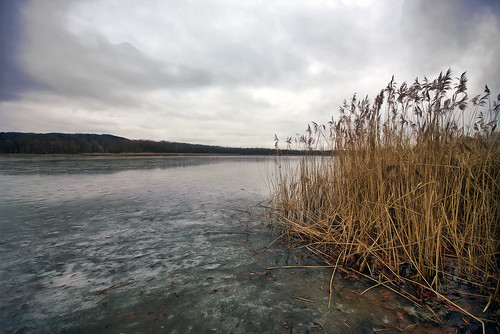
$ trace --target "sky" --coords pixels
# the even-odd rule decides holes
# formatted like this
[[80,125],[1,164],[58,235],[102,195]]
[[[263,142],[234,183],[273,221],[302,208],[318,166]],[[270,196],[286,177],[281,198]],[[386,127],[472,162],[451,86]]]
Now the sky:
[[203,0],[0,0],[0,131],[84,133],[106,133],[134,139],[149,139],[239,147],[273,147],[275,134],[282,138],[304,132],[309,122],[327,123],[332,117],[336,118],[342,101],[351,98],[354,93],[372,98],[394,77],[398,84],[427,76],[430,80],[451,67],[454,78],[467,71],[469,96],[482,93],[486,83],[495,97],[500,91],[500,0]]

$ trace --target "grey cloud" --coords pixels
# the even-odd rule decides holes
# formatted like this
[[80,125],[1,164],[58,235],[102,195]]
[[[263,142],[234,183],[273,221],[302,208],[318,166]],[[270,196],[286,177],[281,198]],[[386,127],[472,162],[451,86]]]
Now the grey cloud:
[[[500,39],[500,25],[498,9],[499,5],[487,5],[485,1],[455,1],[447,0],[439,1],[424,0],[416,2],[405,1],[404,13],[408,19],[403,21],[404,34],[413,45],[408,54],[409,66],[425,73],[434,72],[438,69],[443,70],[447,67],[455,65],[458,70],[469,71],[469,74],[481,77],[500,88],[500,64],[496,60],[500,55],[500,47],[496,41]],[[484,65],[480,66],[481,61]]]
[[[276,13],[276,8],[260,4],[254,7],[247,4],[250,2],[237,2],[210,9],[211,17],[198,16],[195,18],[199,23],[191,33],[197,47],[192,51],[195,55],[191,61],[200,63],[207,71],[211,71],[218,85],[244,85],[249,86],[272,85],[288,79],[295,73],[302,71],[305,65],[305,61],[300,53],[291,45],[288,35],[283,29],[282,23]],[[187,46],[188,54],[191,47]],[[210,7],[214,5],[205,5]]]
[[181,64],[165,63],[147,57],[143,54],[129,42],[125,42],[115,45],[99,34],[85,36],[85,40],[80,40],[64,29],[63,22],[64,11],[69,5],[60,7],[58,2],[51,3],[53,7],[47,6],[48,2],[34,2],[29,11],[27,19],[30,23],[27,33],[27,39],[24,47],[23,60],[31,75],[39,81],[50,87],[53,92],[61,95],[88,98],[120,104],[130,105],[138,103],[133,96],[138,93],[149,89],[160,88],[194,87],[207,84],[211,82],[210,74],[202,70]]
[[[164,59],[149,58],[129,42],[114,44],[97,31],[80,36],[73,35],[64,27],[65,12],[71,10],[72,2],[32,2],[27,11],[28,32],[23,51],[23,60],[31,75],[58,94],[108,101],[117,104],[132,105],[140,102],[133,97],[139,92],[154,89],[187,89],[205,87],[211,85],[232,86],[236,85],[253,86],[277,84],[302,72],[306,63],[300,54],[288,45],[289,41],[280,39],[281,30],[270,29],[276,25],[273,11],[254,18],[243,8],[234,7],[230,18],[223,11],[211,17],[195,17],[193,21],[200,20],[202,25],[186,26],[184,31],[176,35],[167,31],[161,42],[168,46]],[[175,24],[182,25],[185,18],[177,16]],[[229,24],[225,28],[220,24]]]
[[19,93],[25,90],[30,89],[40,88],[40,85],[36,82],[26,73],[18,62],[19,48],[18,44],[22,37],[23,25],[21,12],[22,7],[27,4],[25,0],[17,1],[0,1],[0,94],[0,100],[12,100],[18,98]]
[[[328,121],[341,102],[356,93],[373,97],[395,74],[398,82],[425,75],[432,76],[451,66],[457,76],[464,71],[487,82],[493,91],[500,89],[500,47],[496,41],[500,38],[499,15],[493,13],[500,7],[485,1],[459,0],[375,1],[366,8],[345,5],[341,2],[289,0],[283,1],[192,1],[188,0],[150,1],[35,0],[22,3],[23,32],[8,46],[16,46],[16,62],[36,85],[27,86],[26,82],[10,86],[20,104],[8,104],[27,113],[37,108],[54,108],[67,122],[54,123],[55,113],[44,122],[60,125],[61,129],[71,128],[71,114],[61,112],[67,108],[80,108],[87,117],[79,116],[95,128],[100,119],[117,120],[121,129],[128,129],[137,137],[156,139],[175,139],[165,136],[164,128],[177,131],[176,138],[182,138],[183,128],[189,129],[191,139],[214,143],[229,140],[240,142],[257,134],[272,144],[273,131],[292,135],[305,127],[304,121]],[[43,123],[43,114],[36,113],[37,121]],[[471,79],[469,85],[482,88],[477,82]],[[23,102],[31,107],[21,109]],[[22,77],[19,70],[14,76]]]

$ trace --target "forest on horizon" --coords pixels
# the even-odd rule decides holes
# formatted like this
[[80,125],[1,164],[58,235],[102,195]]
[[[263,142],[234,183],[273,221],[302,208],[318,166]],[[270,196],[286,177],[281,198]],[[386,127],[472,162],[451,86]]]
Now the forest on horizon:
[[[277,153],[276,149],[262,148],[239,148],[163,141],[143,140],[133,140],[108,134],[93,134],[35,133],[6,132],[0,132],[0,154],[119,154],[150,153],[159,154],[163,153],[168,154],[225,154],[248,155],[271,155]],[[279,151],[283,154],[299,154],[304,153],[301,151],[289,150]]]

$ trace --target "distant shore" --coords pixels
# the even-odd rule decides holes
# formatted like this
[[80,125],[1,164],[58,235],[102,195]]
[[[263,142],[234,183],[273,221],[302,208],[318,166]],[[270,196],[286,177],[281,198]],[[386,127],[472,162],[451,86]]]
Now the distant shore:
[[[107,134],[94,134],[40,133],[0,132],[0,154],[48,155],[101,155],[112,156],[116,155],[145,156],[178,156],[191,155],[195,156],[210,155],[274,155],[278,153],[277,148],[263,148],[229,147],[175,142],[144,140],[134,140]],[[280,154],[302,154],[306,152],[288,149],[279,151]]]
[[86,153],[64,154],[41,154],[19,153],[0,153],[0,157],[13,156],[32,156],[36,157],[51,156],[72,157],[79,156],[135,156],[273,156],[271,155],[259,155],[237,154],[211,153],[152,153],[143,152],[139,153]]

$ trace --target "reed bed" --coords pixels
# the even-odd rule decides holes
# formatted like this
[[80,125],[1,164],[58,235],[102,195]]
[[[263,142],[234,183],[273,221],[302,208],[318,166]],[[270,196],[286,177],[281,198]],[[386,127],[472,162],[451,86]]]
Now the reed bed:
[[[439,297],[450,280],[466,282],[479,287],[491,294],[493,301],[498,293],[500,251],[500,138],[497,126],[500,107],[500,95],[492,104],[488,86],[483,94],[469,98],[466,92],[466,73],[453,80],[449,70],[434,80],[416,80],[410,85],[403,83],[397,87],[394,77],[371,104],[367,97],[359,100],[356,95],[340,107],[340,117],[322,125],[312,122],[304,134],[286,140],[287,147],[296,145],[308,152],[296,166],[284,157],[279,158],[275,178],[271,180],[273,194],[268,212],[290,242],[322,257],[329,265],[342,266],[364,274],[382,284],[397,286],[412,284],[420,289],[430,290]],[[278,152],[281,145],[276,137]]]

